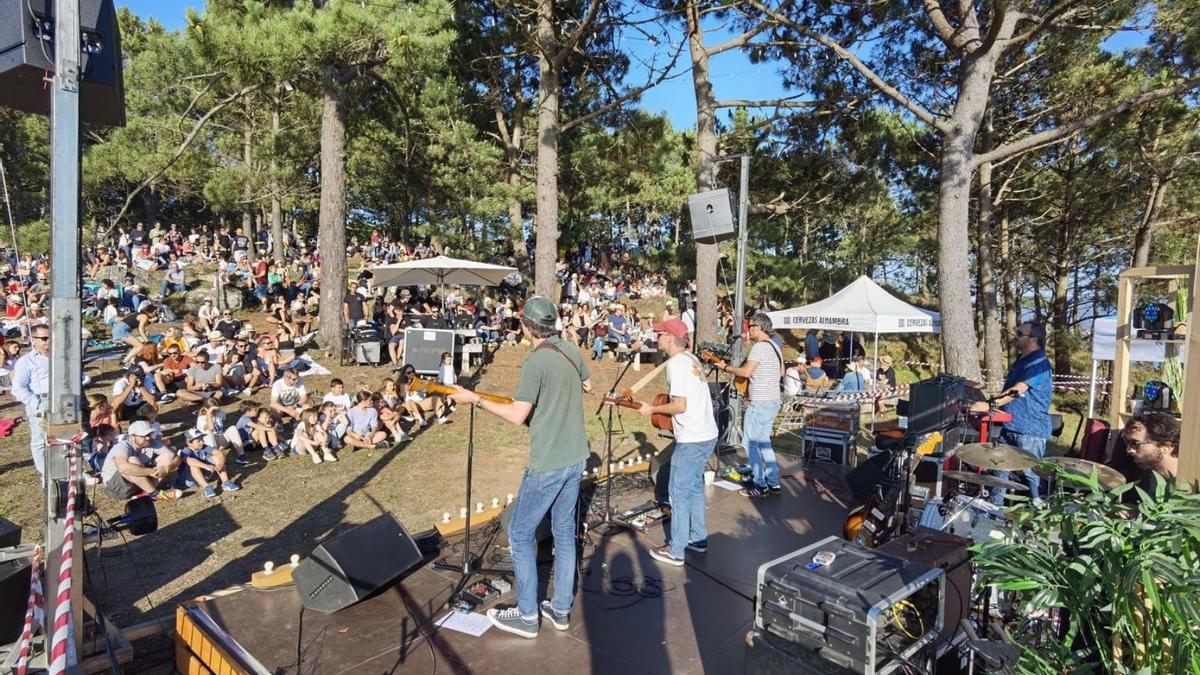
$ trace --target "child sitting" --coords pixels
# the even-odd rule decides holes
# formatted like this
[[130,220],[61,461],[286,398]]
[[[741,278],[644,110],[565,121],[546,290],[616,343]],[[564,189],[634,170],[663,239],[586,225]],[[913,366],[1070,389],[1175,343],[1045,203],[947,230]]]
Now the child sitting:
[[[222,491],[231,492],[238,491],[241,487],[231,480],[225,468],[225,457],[223,452],[205,443],[205,434],[198,429],[190,429],[185,434],[185,447],[180,454],[195,485],[203,485],[203,495],[210,499],[217,495],[215,488],[210,483],[209,475],[214,475],[220,479]],[[185,485],[191,486],[185,479]]]
[[336,462],[337,458],[331,453],[329,435],[322,426],[320,420],[321,413],[318,407],[309,407],[303,412],[301,422],[297,425],[292,442],[292,449],[296,454],[310,456],[314,464],[319,464],[323,461]]

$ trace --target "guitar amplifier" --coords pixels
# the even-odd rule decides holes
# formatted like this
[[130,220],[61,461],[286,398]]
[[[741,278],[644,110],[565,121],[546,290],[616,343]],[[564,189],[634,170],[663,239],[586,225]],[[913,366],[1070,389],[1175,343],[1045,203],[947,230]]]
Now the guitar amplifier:
[[968,410],[970,401],[983,400],[982,394],[975,388],[968,385],[965,379],[946,375],[939,375],[910,386],[907,405],[908,431],[917,434],[948,429],[957,425]]
[[[865,675],[891,673],[909,662],[921,660],[921,654],[941,633],[944,621],[945,575],[940,567],[919,563],[865,548],[836,537],[832,537],[761,565],[758,570],[755,627],[819,655],[833,666]],[[822,567],[811,563],[818,552],[835,554],[832,562]]]

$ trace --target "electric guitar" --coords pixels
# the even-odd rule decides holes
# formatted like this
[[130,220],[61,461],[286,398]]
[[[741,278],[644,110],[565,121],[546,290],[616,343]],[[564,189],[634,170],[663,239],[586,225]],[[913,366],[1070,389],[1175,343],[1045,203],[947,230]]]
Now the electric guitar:
[[885,542],[898,532],[896,516],[900,510],[901,500],[909,485],[910,475],[921,457],[931,454],[944,439],[940,432],[932,432],[914,449],[907,466],[900,466],[904,459],[904,453],[898,454],[889,467],[889,473],[900,474],[885,493],[883,485],[876,485],[864,503],[851,510],[844,521],[843,538],[871,549]]
[[[641,403],[633,399],[633,390],[628,390],[622,394],[614,396],[604,396],[604,402],[609,404],[636,410],[640,407]],[[673,421],[670,415],[663,413],[652,413],[651,418],[652,426],[660,431],[673,432]],[[661,393],[655,396],[653,405],[657,406],[666,404],[670,402],[670,396],[666,393]]]
[[[707,349],[702,349],[699,354],[700,358],[709,363],[714,365],[721,366],[725,364],[725,360],[715,354]],[[734,389],[742,396],[747,396],[749,385],[749,379],[745,377],[735,376],[733,382]]]
[[[405,385],[413,389],[433,394],[449,395],[456,392],[455,388],[419,378],[414,378]],[[479,392],[474,392],[483,399],[496,403],[505,404],[514,402],[512,398]]]

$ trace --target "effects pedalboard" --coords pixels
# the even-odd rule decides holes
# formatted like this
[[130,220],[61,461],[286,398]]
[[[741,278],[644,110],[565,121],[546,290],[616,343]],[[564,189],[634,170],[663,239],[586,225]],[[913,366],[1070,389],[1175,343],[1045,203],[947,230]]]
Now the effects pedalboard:
[[471,585],[460,592],[458,599],[451,608],[467,612],[473,612],[479,607],[490,602],[499,596],[511,590],[511,583],[501,577],[500,579],[482,580]]
[[655,523],[669,515],[669,507],[654,500],[650,500],[640,505],[617,514],[614,519],[640,532],[644,532]]

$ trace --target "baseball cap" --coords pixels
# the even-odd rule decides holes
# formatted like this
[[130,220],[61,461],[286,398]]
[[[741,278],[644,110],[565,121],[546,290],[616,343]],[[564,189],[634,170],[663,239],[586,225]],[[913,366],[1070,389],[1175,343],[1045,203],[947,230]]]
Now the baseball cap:
[[152,435],[152,429],[149,423],[143,420],[139,420],[134,422],[129,426],[128,433],[129,436],[134,436],[147,437]]
[[185,434],[185,440],[189,442],[193,440],[200,439],[204,437],[204,433],[198,429],[193,428],[188,430]]
[[556,308],[553,302],[542,296],[534,296],[528,298],[522,311],[522,317],[531,323],[548,328],[553,328],[558,317]]
[[669,334],[681,339],[687,340],[689,336],[689,332],[685,324],[680,319],[669,319],[669,320],[653,323],[652,327],[656,332]]

